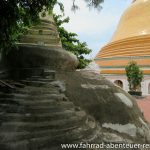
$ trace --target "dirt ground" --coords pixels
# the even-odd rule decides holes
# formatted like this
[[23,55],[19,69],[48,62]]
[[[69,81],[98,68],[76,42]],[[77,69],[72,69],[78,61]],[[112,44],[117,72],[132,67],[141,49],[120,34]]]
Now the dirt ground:
[[145,118],[149,123],[150,125],[150,94],[149,96],[145,96],[145,97],[139,99],[138,97],[137,101],[138,105],[143,113],[143,114],[145,117]]

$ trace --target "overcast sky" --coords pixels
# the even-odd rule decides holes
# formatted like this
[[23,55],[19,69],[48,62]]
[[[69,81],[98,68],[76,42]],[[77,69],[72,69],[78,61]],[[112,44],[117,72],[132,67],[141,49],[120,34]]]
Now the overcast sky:
[[[117,26],[121,16],[125,9],[131,4],[132,0],[105,0],[105,1],[102,5],[103,9],[102,10],[98,12],[97,10],[90,10],[86,7],[86,3],[82,0],[76,0],[77,5],[79,5],[80,9],[74,13],[71,10],[72,0],[59,0],[62,1],[65,7],[65,15],[70,17],[70,21],[69,23],[64,25],[65,28],[69,31],[74,32],[78,34],[78,38],[82,41],[84,41],[87,43],[88,47],[92,49],[92,52],[87,58],[93,59],[101,48],[102,47],[108,43],[112,36]],[[57,7],[53,10],[58,14],[59,13],[59,9]]]

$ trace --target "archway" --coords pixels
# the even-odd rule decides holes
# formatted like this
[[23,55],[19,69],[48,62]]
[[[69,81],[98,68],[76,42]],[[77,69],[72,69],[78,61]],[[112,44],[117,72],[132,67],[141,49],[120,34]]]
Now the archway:
[[118,86],[122,88],[123,88],[123,82],[120,80],[115,80],[114,83]]

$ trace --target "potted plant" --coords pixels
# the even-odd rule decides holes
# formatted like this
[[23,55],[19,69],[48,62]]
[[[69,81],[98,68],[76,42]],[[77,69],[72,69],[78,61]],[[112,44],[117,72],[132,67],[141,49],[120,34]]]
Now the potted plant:
[[143,73],[140,69],[136,62],[135,61],[131,61],[125,68],[127,79],[129,83],[129,92],[131,95],[135,95],[140,96],[142,95],[141,88],[141,83],[143,79]]

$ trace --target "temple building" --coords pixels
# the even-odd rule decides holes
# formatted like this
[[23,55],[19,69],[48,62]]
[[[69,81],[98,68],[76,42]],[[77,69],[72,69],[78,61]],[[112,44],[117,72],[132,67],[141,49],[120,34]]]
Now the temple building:
[[133,60],[137,62],[144,74],[144,78],[141,85],[141,90],[144,96],[145,95],[150,94],[150,21],[149,23],[150,17],[150,0],[133,0],[133,1],[129,8],[125,11],[120,20],[118,27],[109,43],[100,50],[95,59],[95,61],[100,67],[100,73],[106,77],[108,79],[117,84],[125,90],[128,91],[129,89],[127,78],[125,72],[125,67],[129,62]]

